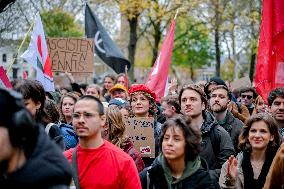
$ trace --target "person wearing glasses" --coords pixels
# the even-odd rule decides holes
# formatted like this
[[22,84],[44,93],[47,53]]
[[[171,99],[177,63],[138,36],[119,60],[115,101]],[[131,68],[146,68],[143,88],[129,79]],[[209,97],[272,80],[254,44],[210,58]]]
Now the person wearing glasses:
[[257,94],[254,88],[252,87],[247,87],[243,89],[242,89],[240,93],[241,103],[247,107],[249,111],[249,112],[251,116],[255,107],[254,102],[255,98],[256,100]]
[[72,165],[73,171],[73,177],[76,188],[93,189],[93,188],[116,189],[125,189],[134,188],[140,189],[141,187],[139,176],[135,163],[131,157],[120,149],[106,140],[103,139],[101,134],[102,130],[106,123],[106,117],[104,113],[104,108],[102,102],[96,97],[90,95],[86,95],[79,98],[79,100],[75,103],[72,122],[75,130],[79,138],[79,142],[78,146],[69,150],[64,152],[64,154]]

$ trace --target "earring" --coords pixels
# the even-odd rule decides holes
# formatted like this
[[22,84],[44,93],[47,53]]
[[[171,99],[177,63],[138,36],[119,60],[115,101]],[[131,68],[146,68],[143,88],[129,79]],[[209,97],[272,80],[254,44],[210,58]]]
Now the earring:
[[109,132],[108,129],[105,129],[104,132],[104,136],[107,136]]

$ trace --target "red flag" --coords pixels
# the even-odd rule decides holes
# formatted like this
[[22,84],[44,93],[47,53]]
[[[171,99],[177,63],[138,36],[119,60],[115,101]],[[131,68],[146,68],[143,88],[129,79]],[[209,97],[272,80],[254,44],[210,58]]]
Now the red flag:
[[162,46],[162,48],[157,58],[148,78],[148,81],[146,82],[146,86],[156,93],[157,97],[157,99],[158,103],[163,96],[164,96],[166,84],[167,82],[168,74],[171,61],[172,54],[174,42],[174,40],[175,20],[172,20],[169,31],[166,37]]
[[2,66],[0,66],[0,86],[10,89],[12,88],[12,86],[8,77],[7,76],[6,72]]
[[24,71],[23,74],[23,79],[26,80],[28,79],[28,76],[27,71]]
[[280,0],[263,0],[262,23],[261,23],[259,44],[258,48],[258,52],[256,68],[256,73],[254,82],[257,92],[261,95],[263,99],[267,102],[267,98],[271,90],[275,88],[284,86],[284,11],[284,1]]

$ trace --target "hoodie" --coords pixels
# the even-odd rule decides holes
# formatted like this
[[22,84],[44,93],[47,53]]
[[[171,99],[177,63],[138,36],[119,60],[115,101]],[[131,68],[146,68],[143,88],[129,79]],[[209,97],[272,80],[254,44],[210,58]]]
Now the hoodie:
[[36,145],[30,157],[28,157],[24,165],[14,172],[9,174],[1,175],[0,178],[0,188],[27,189],[39,188],[44,189],[50,189],[48,188],[56,189],[67,188],[71,181],[71,169],[69,164],[56,144],[50,140],[42,128],[38,126],[39,132]]
[[174,188],[182,188],[182,181],[194,174],[200,167],[201,166],[201,162],[199,157],[197,158],[193,161],[188,161],[181,177],[177,179],[174,179],[168,166],[164,156],[160,155],[158,157],[159,162],[160,162],[162,167],[164,171],[164,173],[167,183],[169,189]]
[[167,189],[165,188],[172,189],[185,189],[189,188],[194,189],[211,189],[215,188],[215,185],[211,179],[209,174],[207,170],[201,165],[201,161],[199,157],[192,161],[188,161],[181,177],[177,179],[174,179],[163,155],[161,153],[155,160],[151,166],[143,170],[140,174],[140,178],[143,189]]

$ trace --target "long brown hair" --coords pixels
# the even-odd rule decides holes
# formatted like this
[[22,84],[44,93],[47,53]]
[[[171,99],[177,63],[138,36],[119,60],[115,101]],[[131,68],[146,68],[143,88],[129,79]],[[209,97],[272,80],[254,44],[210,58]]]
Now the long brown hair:
[[239,147],[241,151],[247,151],[251,152],[251,144],[250,144],[248,139],[249,133],[249,131],[251,127],[254,122],[262,121],[265,122],[269,130],[270,134],[274,136],[274,140],[270,142],[269,143],[267,149],[271,148],[269,147],[274,148],[274,149],[279,147],[281,143],[280,135],[278,129],[278,127],[276,121],[272,116],[267,113],[260,113],[253,115],[247,120],[245,125],[243,128],[239,138]]
[[110,133],[109,138],[110,142],[115,145],[121,148],[123,147],[125,142],[128,140],[128,136],[125,135],[125,130],[126,128],[124,123],[122,114],[118,108],[114,107],[108,107],[106,111],[106,123],[108,124]]
[[66,119],[64,115],[63,116],[62,107],[64,98],[68,97],[74,100],[74,104],[76,103],[79,98],[79,96],[71,92],[66,93],[68,94],[62,95],[62,96],[60,100],[59,106],[61,121],[64,121],[62,122],[66,123]]

